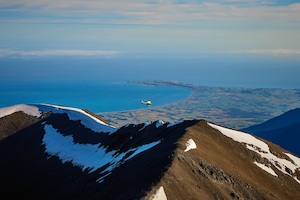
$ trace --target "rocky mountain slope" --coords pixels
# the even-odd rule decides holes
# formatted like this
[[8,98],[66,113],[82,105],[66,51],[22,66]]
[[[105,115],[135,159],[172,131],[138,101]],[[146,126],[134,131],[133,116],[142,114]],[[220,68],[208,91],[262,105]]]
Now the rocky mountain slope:
[[271,119],[263,123],[246,128],[241,130],[247,132],[268,140],[290,151],[300,157],[300,150],[299,146],[298,141],[300,141],[300,108],[296,108],[298,109],[291,110],[277,117]]
[[[6,127],[1,130],[0,152],[1,166],[0,164],[1,199],[141,199],[300,199],[300,159],[277,146],[269,142],[238,131],[231,130],[202,120],[194,120],[173,124],[157,121],[150,124],[132,124],[117,128],[113,127],[86,111],[80,109],[51,105],[19,105],[0,109],[1,125]],[[12,130],[13,124],[21,124],[16,128]]]

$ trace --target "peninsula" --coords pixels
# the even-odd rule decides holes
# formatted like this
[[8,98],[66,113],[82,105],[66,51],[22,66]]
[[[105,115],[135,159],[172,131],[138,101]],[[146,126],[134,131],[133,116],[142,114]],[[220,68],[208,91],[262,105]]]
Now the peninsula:
[[247,127],[254,124],[260,123],[279,115],[289,110],[300,107],[300,89],[256,88],[258,89],[243,88],[208,87],[174,81],[136,81],[131,83],[148,85],[167,86],[180,87],[192,91],[192,95],[181,101],[161,106],[155,107],[155,102],[152,102],[154,106],[139,110],[102,113],[97,113],[102,117],[115,126],[122,126],[126,124],[150,122],[158,120],[163,120],[172,123],[177,123],[183,120],[190,119],[203,119],[232,128],[239,129]]

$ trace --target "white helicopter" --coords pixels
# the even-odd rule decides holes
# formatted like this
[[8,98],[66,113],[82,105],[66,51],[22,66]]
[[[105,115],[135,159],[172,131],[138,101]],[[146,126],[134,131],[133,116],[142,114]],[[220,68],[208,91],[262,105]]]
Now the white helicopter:
[[149,105],[148,106],[152,105],[152,102],[150,100],[144,101],[142,99],[141,103],[145,105]]

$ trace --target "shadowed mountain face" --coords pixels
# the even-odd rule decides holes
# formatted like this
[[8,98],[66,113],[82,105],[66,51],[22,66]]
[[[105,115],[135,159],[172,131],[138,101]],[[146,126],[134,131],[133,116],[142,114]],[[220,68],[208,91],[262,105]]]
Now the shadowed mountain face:
[[270,141],[281,146],[282,147],[299,156],[300,156],[300,150],[299,146],[300,136],[300,108],[296,108],[298,109],[291,110],[279,116],[269,120],[261,124],[255,125],[241,130],[250,133]]
[[6,199],[20,198],[25,199],[191,199],[300,199],[300,159],[271,143],[260,140],[250,135],[218,126],[202,120],[186,121],[173,125],[159,121],[149,124],[128,125],[117,129],[107,124],[85,111],[78,109],[49,105],[30,105],[38,109],[34,116],[28,112],[28,107],[23,106],[16,112],[7,112],[0,120],[4,118],[6,123],[17,124],[24,118],[13,117],[17,113],[33,119],[28,121],[25,127],[10,134],[0,141],[0,166],[1,198]]
[[37,117],[28,115],[23,112],[19,111],[17,112],[16,112],[7,116],[0,118],[0,140],[1,140],[15,133],[16,132],[21,130],[35,123],[41,119]]

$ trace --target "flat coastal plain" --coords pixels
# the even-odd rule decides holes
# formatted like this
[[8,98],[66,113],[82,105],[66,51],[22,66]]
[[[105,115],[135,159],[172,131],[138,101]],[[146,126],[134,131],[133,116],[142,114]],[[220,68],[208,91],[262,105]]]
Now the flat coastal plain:
[[241,129],[255,124],[260,123],[279,115],[289,110],[300,107],[300,89],[256,88],[258,89],[240,88],[209,87],[183,83],[175,81],[141,81],[137,82],[129,82],[131,83],[148,85],[167,86],[180,87],[192,91],[192,95],[181,101],[161,106],[156,106],[154,101],[152,106],[149,106],[144,109],[115,112],[97,113],[111,124],[118,127],[128,124],[147,123],[152,122],[157,120],[161,120],[172,123],[176,123],[184,120],[199,119],[203,119],[235,129]]

